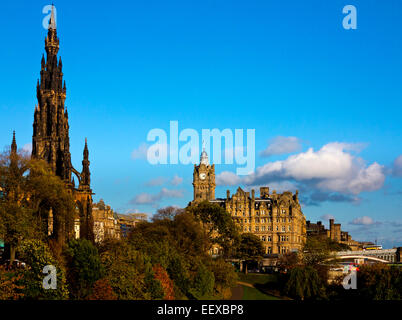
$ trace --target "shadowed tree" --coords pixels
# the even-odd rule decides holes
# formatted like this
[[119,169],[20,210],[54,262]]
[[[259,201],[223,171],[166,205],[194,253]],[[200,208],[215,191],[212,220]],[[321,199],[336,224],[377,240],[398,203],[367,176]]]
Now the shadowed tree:
[[230,214],[223,208],[216,204],[211,203],[207,201],[204,201],[195,206],[188,206],[186,209],[186,213],[191,213],[196,219],[202,223],[203,227],[211,241],[212,244],[217,244],[223,251],[223,257],[229,257],[233,255],[236,247],[238,246],[240,238],[239,231]]
[[244,271],[246,275],[248,271],[248,263],[253,262],[258,262],[262,258],[264,253],[264,249],[261,241],[259,237],[253,234],[249,233],[245,233],[240,236],[240,243],[236,254],[237,258],[244,261]]
[[157,212],[152,218],[153,221],[162,220],[164,219],[173,220],[175,216],[184,212],[184,209],[174,206],[169,206],[167,207],[161,208],[157,210]]
[[22,240],[27,239],[47,240],[48,236],[48,225],[50,208],[54,212],[53,223],[54,236],[59,242],[63,242],[64,238],[72,235],[74,214],[74,201],[64,182],[51,171],[46,162],[39,160],[30,159],[28,155],[22,152],[18,153],[15,145],[10,150],[0,154],[0,237],[3,238],[8,248],[8,254],[11,261],[15,259],[16,250]]

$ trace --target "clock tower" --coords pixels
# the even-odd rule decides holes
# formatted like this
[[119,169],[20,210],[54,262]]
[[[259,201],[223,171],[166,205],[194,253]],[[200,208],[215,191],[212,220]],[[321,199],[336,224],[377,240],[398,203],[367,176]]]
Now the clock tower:
[[215,171],[214,164],[210,165],[209,162],[207,152],[206,154],[205,150],[201,153],[200,162],[199,166],[195,165],[194,164],[193,182],[194,196],[193,203],[201,202],[202,201],[215,199]]

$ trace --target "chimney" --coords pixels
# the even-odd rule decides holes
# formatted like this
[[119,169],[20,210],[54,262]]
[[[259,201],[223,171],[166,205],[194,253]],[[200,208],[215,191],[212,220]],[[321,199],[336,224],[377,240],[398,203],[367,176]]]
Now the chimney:
[[260,196],[261,198],[265,198],[269,196],[269,187],[260,187]]

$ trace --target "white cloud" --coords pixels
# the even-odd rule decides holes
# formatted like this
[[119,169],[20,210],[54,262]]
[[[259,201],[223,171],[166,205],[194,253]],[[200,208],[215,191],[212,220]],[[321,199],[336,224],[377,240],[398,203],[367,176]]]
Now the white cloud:
[[320,219],[324,220],[325,221],[329,221],[327,220],[334,219],[335,221],[335,217],[333,215],[329,214],[325,214],[321,216],[320,215]]
[[257,168],[256,172],[244,178],[244,183],[249,184],[266,184],[274,181],[287,180],[294,180],[309,183],[314,187],[321,190],[332,191],[344,193],[358,194],[364,191],[372,191],[380,189],[383,185],[385,178],[382,166],[375,162],[368,166],[366,166],[364,161],[347,151],[358,151],[362,149],[362,144],[351,144],[334,142],[324,145],[320,150],[315,151],[311,147],[307,151],[295,155],[289,156],[286,160],[267,163],[261,167]]
[[155,202],[155,195],[154,195],[147,193],[142,193],[138,195],[131,201],[131,203],[136,204],[150,204]]
[[399,155],[394,161],[392,169],[392,173],[393,175],[398,177],[402,177],[402,155]]
[[301,150],[301,140],[296,137],[287,137],[279,136],[270,140],[270,142],[267,148],[261,152],[260,151],[260,156],[264,157],[268,157],[274,155],[286,154],[294,152]]
[[159,186],[163,185],[166,181],[166,178],[162,177],[156,177],[158,178],[154,178],[150,180],[145,183],[145,186],[151,186],[149,187],[155,186]]
[[155,205],[160,201],[165,198],[181,198],[184,196],[184,192],[181,190],[173,190],[165,188],[162,188],[160,192],[156,194],[144,193],[146,192],[136,195],[130,202],[131,204],[140,205],[147,205],[145,204]]
[[148,146],[146,143],[142,143],[137,149],[133,150],[131,154],[131,158],[135,160],[138,159],[147,159],[147,154]]
[[357,225],[363,225],[367,226],[369,225],[378,224],[370,217],[367,216],[364,216],[356,218],[350,222],[350,224]]
[[179,185],[183,182],[183,178],[178,176],[179,175],[175,175],[171,180],[171,182],[170,183],[175,186]]
[[180,185],[183,181],[183,178],[182,178],[177,175],[175,175],[172,179],[168,180],[170,179],[163,177],[158,177],[151,179],[144,184],[145,186],[152,187],[157,186],[161,186],[164,184],[169,182],[171,185],[176,186]]
[[236,185],[241,183],[241,178],[233,172],[225,171],[216,176],[216,184],[219,185],[224,185],[229,186]]
[[32,153],[32,143],[29,143],[25,144],[22,148],[22,150],[28,153]]

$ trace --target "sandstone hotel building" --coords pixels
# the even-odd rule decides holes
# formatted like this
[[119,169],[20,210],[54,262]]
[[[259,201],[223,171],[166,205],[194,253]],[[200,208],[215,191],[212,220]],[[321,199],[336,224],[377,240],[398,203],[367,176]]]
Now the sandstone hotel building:
[[215,198],[215,169],[214,164],[210,165],[207,154],[204,150],[201,154],[200,165],[194,165],[193,180],[194,197],[192,203],[193,205],[205,200],[222,206],[226,211],[230,213],[234,221],[238,226],[242,233],[252,233],[258,236],[262,240],[264,248],[266,254],[281,254],[301,250],[302,247],[306,240],[306,220],[300,205],[298,195],[298,190],[294,195],[289,191],[278,193],[274,190],[270,193],[269,187],[260,187],[260,195],[257,197],[254,189],[249,192],[244,191],[239,187],[235,194],[231,195],[228,189],[225,198]]

